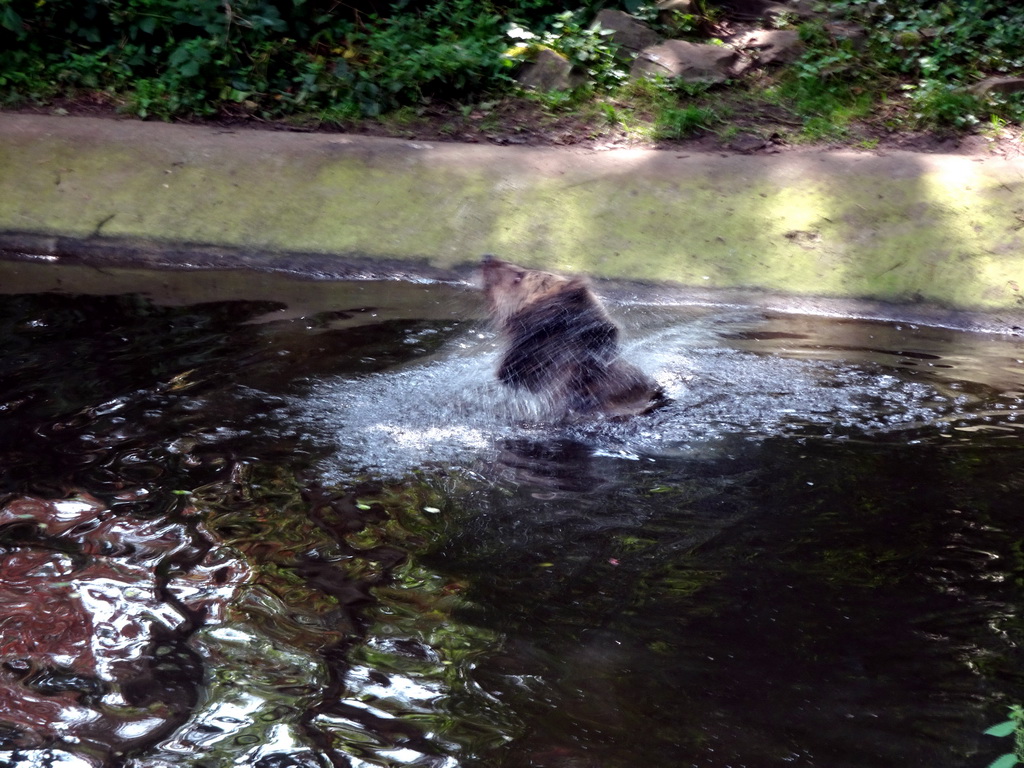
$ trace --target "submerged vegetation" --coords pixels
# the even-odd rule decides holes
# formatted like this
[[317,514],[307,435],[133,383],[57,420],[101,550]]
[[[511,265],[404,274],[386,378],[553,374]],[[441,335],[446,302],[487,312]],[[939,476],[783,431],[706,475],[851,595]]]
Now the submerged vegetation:
[[[508,122],[512,104],[552,120],[570,113],[580,121],[572,127],[594,135],[616,131],[628,138],[653,141],[713,132],[726,141],[741,133],[794,141],[839,140],[869,144],[894,131],[997,132],[1018,128],[1024,116],[1024,96],[1012,82],[991,83],[1024,70],[1024,6],[993,0],[924,3],[917,0],[796,0],[786,12],[778,4],[692,0],[668,10],[640,0],[574,0],[356,0],[348,4],[319,0],[0,0],[0,104],[10,107],[53,105],[63,109],[94,105],[143,118],[205,118],[286,121],[306,127],[384,124],[407,130],[419,120],[433,118],[442,134],[458,135],[472,116],[474,129]],[[737,48],[741,35],[760,28],[797,30],[801,43],[785,63],[764,64],[745,52],[749,66],[724,83],[708,86],[664,78],[640,84],[629,76],[633,58],[593,19],[602,8],[625,12],[662,37]],[[551,51],[573,66],[573,78],[562,88],[539,91],[524,89],[515,76],[541,51]]]

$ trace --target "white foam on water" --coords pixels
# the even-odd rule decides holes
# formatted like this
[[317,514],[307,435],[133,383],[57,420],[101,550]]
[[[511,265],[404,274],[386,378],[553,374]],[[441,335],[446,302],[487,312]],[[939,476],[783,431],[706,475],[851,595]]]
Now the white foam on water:
[[456,342],[430,359],[365,376],[322,380],[309,395],[293,404],[303,430],[337,445],[333,456],[323,469],[329,480],[341,481],[366,472],[381,476],[401,476],[424,466],[467,467],[496,458],[503,441],[568,439],[585,443],[594,454],[630,460],[685,452],[694,444],[740,435],[751,440],[783,435],[841,436],[905,430],[930,425],[942,430],[958,412],[959,404],[928,384],[912,380],[898,370],[834,360],[796,359],[726,347],[720,336],[721,320],[704,318],[640,334],[624,345],[624,356],[654,377],[672,400],[670,404],[649,415],[618,422],[597,419],[568,424],[557,421],[544,400],[514,393],[494,380],[498,354],[492,339]]

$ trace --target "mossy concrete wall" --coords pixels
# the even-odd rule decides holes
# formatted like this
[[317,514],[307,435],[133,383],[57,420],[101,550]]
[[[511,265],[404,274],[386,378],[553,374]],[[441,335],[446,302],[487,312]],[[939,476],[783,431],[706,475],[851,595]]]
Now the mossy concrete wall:
[[250,131],[97,119],[0,114],[0,238],[39,235],[94,242],[145,241],[174,255],[183,243],[255,254],[269,264],[292,253],[319,254],[338,260],[365,258],[418,262],[446,271],[475,261],[487,251],[527,265],[619,278],[670,282],[704,288],[751,288],[786,294],[921,301],[972,310],[1020,309],[1024,284],[1024,160],[906,153],[798,152],[753,156],[642,150],[606,151],[429,143],[339,135]]

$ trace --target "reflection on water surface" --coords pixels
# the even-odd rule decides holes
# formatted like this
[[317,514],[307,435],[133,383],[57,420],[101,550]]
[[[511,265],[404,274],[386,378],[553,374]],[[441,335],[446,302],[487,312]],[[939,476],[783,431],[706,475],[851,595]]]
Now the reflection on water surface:
[[100,293],[102,278],[63,268],[7,267],[0,333],[0,766],[494,766],[983,766],[1007,747],[980,732],[1024,696],[1021,674],[1021,421],[1024,356],[1017,339],[898,324],[776,315],[748,309],[619,303],[630,359],[657,377],[675,401],[650,417],[625,423],[548,424],[542,403],[511,398],[492,382],[495,345],[472,292],[448,286],[373,283],[299,284],[264,276],[242,287],[222,274],[224,301],[187,299],[209,276],[111,273],[107,295],[67,294],[68,284]]

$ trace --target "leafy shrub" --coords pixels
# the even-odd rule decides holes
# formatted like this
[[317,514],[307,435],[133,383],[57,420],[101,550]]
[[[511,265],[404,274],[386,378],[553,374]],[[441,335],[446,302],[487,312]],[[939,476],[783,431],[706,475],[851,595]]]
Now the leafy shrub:
[[[607,37],[588,23],[598,7],[616,6],[650,20],[656,15],[652,3],[639,0],[230,0],[0,0],[0,105],[97,92],[130,113],[155,118],[222,113],[275,118],[296,114],[335,121],[376,115],[430,98],[481,100],[510,89],[513,64],[534,46],[552,47],[587,74],[591,87],[571,96],[550,95],[548,100],[576,104],[594,93],[622,89],[626,65],[615,60]],[[1024,4],[995,0],[829,0],[828,8],[871,30],[857,45],[819,21],[800,26],[806,53],[755,96],[794,111],[803,121],[805,138],[842,137],[850,124],[881,104],[888,125],[947,126],[964,129],[980,123],[996,125],[1024,120],[1024,96],[991,94],[979,99],[968,88],[983,77],[1024,72]],[[657,132],[690,131],[690,124],[714,122],[714,115],[692,112],[708,106],[681,107],[679,97],[696,95],[676,92],[647,109],[640,98],[635,108],[648,114]],[[702,0],[682,23],[691,32],[716,25],[717,3]]]
[[184,113],[207,114],[222,110],[274,117],[299,111],[373,115],[429,95],[454,96],[507,86],[509,81],[503,32],[510,21],[565,29],[558,36],[577,59],[603,62],[604,54],[573,13],[561,13],[567,3],[544,0],[352,0],[342,5],[333,0],[89,0],[1,0],[0,5],[0,98],[43,100],[78,90],[107,91],[134,114],[165,118]]
[[991,98],[985,103],[970,94],[966,88],[987,75],[1002,75],[1020,72],[1024,66],[1024,5],[1003,0],[965,0],[922,3],[918,0],[892,0],[882,3],[871,0],[834,0],[831,8],[871,29],[868,51],[876,69],[898,75],[909,81],[904,87],[914,119],[922,125],[949,125],[966,128],[993,114],[1016,120],[1021,118],[1020,101],[1013,99]]
[[1024,709],[1019,705],[1014,705],[1009,708],[1009,719],[986,730],[984,734],[999,737],[1013,736],[1011,751],[1002,755],[990,764],[989,768],[1012,768],[1024,762]]
[[872,89],[878,90],[877,81],[885,77],[850,40],[836,39],[819,20],[800,25],[799,32],[806,49],[781,78],[777,86],[768,90],[767,97],[788,104],[803,120],[802,138],[811,141],[834,140],[847,136],[849,123],[869,114],[873,104]]
[[981,122],[977,114],[983,111],[983,104],[974,94],[954,84],[940,82],[933,78],[921,80],[917,85],[910,85],[905,88],[912,107],[912,115],[916,123],[926,126],[954,126],[960,128],[970,128]]
[[[286,65],[296,50],[294,34],[311,31],[311,23],[291,6],[291,15],[285,18],[277,5],[267,0],[239,0],[229,5],[216,0],[93,0],[9,0],[0,19],[0,73],[24,72],[27,57],[31,58],[36,81],[51,80],[58,84],[61,91],[74,93],[74,89],[136,91],[131,103],[164,105],[152,113],[166,115],[184,111],[209,112],[225,86],[240,92],[258,93],[269,102],[290,87]],[[20,88],[23,95],[33,97],[32,89]]]
[[347,39],[347,58],[335,62],[331,73],[349,89],[364,114],[375,114],[426,94],[450,95],[479,90],[503,75],[501,56],[502,19],[488,4],[469,0],[445,0],[430,6],[422,12],[399,14],[390,19],[371,17],[364,28],[348,30]]
[[614,46],[608,41],[611,32],[585,24],[585,18],[580,12],[566,11],[548,18],[544,31],[536,33],[514,23],[508,26],[506,35],[514,46],[505,52],[506,58],[521,61],[530,59],[538,48],[549,48],[561,54],[578,69],[586,74],[590,85],[606,90],[617,87],[629,76],[623,63],[616,59]]

